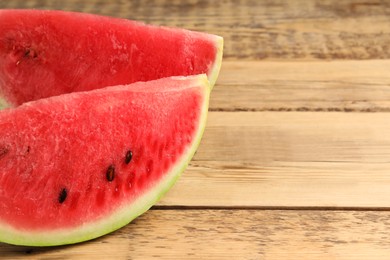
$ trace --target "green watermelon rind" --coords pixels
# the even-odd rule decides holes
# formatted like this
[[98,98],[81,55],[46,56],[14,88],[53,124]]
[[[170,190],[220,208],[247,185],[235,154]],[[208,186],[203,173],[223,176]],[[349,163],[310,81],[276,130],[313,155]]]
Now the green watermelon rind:
[[0,223],[0,241],[10,244],[30,246],[52,246],[77,243],[93,239],[115,231],[128,224],[133,220],[144,213],[152,207],[174,184],[188,165],[196,151],[201,141],[206,124],[211,86],[207,77],[204,73],[203,75],[196,76],[199,84],[204,92],[204,98],[202,106],[202,110],[196,135],[192,143],[178,162],[164,178],[148,191],[147,191],[129,206],[124,206],[113,213],[105,219],[102,219],[90,224],[85,223],[83,226],[76,228],[50,231],[50,230],[37,231],[21,230],[14,229],[5,223]]

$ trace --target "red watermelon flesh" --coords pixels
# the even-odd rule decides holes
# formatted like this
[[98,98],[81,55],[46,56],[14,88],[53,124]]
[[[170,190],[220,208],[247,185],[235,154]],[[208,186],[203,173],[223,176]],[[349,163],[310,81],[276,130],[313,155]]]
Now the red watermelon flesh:
[[166,78],[153,81],[136,83],[130,85],[110,87],[86,92],[77,92],[26,103],[16,108],[1,110],[0,116],[0,241],[15,244],[41,246],[73,243],[98,237],[121,227],[151,207],[174,182],[187,165],[199,144],[206,120],[210,87],[206,75]]
[[209,34],[185,30],[147,25],[133,21],[75,12],[32,10],[6,10],[0,10],[0,94],[3,98],[0,103],[5,103],[9,106],[16,106],[28,101],[78,91],[84,91],[109,86],[133,83],[139,81],[147,81],[170,76],[182,76],[206,73],[212,86],[215,82],[221,65],[223,41],[221,37]]

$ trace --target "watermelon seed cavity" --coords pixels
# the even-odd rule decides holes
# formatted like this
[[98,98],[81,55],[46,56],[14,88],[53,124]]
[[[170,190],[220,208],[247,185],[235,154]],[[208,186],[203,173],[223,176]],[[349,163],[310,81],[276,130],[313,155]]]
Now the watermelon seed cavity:
[[0,159],[6,155],[9,151],[10,150],[6,147],[0,147]]
[[115,174],[115,169],[114,165],[110,165],[107,170],[106,175],[107,180],[110,182],[112,182],[114,180]]
[[36,58],[37,57],[37,53],[34,51],[30,49],[26,49],[25,54],[24,52],[24,57],[28,58],[28,57],[32,58]]
[[60,193],[58,199],[59,203],[61,203],[61,204],[66,200],[67,196],[67,189],[65,188],[63,188]]
[[[35,51],[29,48],[26,48],[23,53],[21,58],[27,59],[29,58],[33,58],[33,59],[37,58],[38,55],[37,54]],[[16,62],[16,66],[18,66],[22,61],[22,59],[20,59]],[[16,50],[17,50],[17,47],[14,46],[13,49]],[[20,54],[20,49],[19,52]]]
[[128,151],[127,152],[125,158],[125,163],[128,164],[131,162],[132,158],[133,155],[131,150],[130,150]]

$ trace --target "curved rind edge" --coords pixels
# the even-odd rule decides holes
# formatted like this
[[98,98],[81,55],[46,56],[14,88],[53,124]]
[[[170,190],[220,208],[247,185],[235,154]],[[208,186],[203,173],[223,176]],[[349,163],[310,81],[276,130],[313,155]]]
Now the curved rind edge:
[[213,65],[208,76],[209,76],[209,78],[211,89],[212,89],[216,82],[219,75],[219,74],[221,67],[223,55],[223,48],[224,42],[223,37],[222,37],[215,35],[215,40],[217,51],[215,60]]
[[90,225],[86,224],[80,228],[76,228],[71,232],[58,230],[35,232],[16,230],[8,225],[0,222],[0,241],[10,244],[29,246],[53,246],[78,243],[96,238],[112,232],[125,226],[133,220],[144,213],[154,205],[174,184],[188,165],[196,151],[200,143],[206,125],[211,87],[206,75],[204,74],[198,76],[196,80],[203,86],[204,96],[201,115],[197,132],[193,141],[186,153],[182,154],[182,158],[176,166],[159,182],[151,189],[146,192],[131,204],[131,208],[125,206],[109,216],[106,219],[100,220]]

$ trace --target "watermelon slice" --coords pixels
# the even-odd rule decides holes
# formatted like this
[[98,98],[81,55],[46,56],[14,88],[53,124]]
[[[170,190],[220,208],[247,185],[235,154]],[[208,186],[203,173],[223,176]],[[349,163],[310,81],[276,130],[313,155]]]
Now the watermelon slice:
[[0,241],[13,244],[39,246],[67,244],[92,239],[122,227],[152,206],[173,184],[190,160],[198,146],[205,126],[210,89],[209,83],[206,75],[165,78],[153,81],[136,83],[124,86],[115,86],[84,92],[76,92],[25,103],[17,108],[1,110],[0,118]]
[[147,81],[165,77],[194,75],[206,73],[212,86],[215,82],[219,73],[222,57],[223,41],[221,37],[209,34],[185,30],[147,25],[139,22],[75,12],[32,10],[0,10],[0,97],[0,107],[16,106],[28,101],[78,91],[85,91],[109,86],[133,83],[139,81]]

